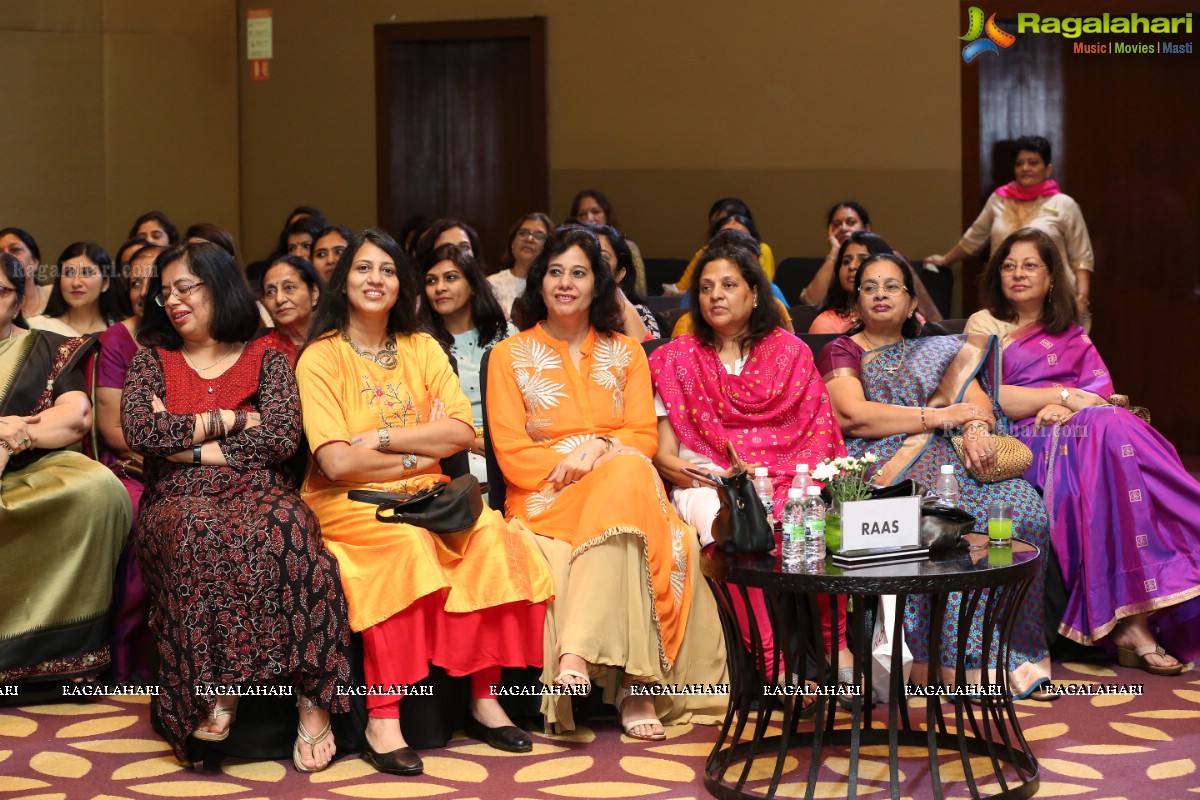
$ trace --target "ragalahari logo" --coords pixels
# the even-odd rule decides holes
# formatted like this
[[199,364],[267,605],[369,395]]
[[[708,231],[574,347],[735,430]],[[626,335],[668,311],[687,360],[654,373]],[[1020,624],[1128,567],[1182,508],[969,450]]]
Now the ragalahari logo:
[[[962,50],[963,62],[970,63],[982,54],[989,52],[999,54],[1000,50],[1010,47],[1015,41],[1016,37],[1000,28],[995,21],[995,13],[988,17],[985,24],[982,8],[972,6],[969,10],[969,28],[967,33],[959,39],[968,43]],[[985,32],[987,38],[980,38]]]

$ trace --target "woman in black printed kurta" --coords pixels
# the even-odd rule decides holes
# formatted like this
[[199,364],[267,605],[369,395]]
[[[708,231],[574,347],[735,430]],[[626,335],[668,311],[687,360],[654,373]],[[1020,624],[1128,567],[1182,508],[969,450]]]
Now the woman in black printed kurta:
[[302,772],[325,768],[335,749],[328,731],[329,713],[348,710],[347,698],[335,688],[348,682],[349,631],[337,563],[322,545],[317,519],[290,486],[280,467],[298,446],[302,421],[296,383],[286,357],[261,340],[247,343],[257,324],[254,306],[230,257],[212,244],[190,244],[173,248],[160,255],[139,337],[147,346],[132,361],[122,397],[122,423],[129,447],[145,456],[145,492],[140,509],[137,552],[151,597],[150,622],[162,661],[153,715],[181,759],[188,736],[211,741],[223,740],[234,721],[237,700],[223,691],[256,684],[294,686],[303,710],[293,761]]

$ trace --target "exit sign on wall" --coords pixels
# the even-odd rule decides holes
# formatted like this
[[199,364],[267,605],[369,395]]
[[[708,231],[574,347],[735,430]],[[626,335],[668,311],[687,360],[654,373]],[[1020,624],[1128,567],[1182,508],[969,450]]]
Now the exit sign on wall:
[[269,62],[272,57],[272,9],[248,9],[247,14],[247,56],[251,66],[251,81],[266,81],[269,77]]

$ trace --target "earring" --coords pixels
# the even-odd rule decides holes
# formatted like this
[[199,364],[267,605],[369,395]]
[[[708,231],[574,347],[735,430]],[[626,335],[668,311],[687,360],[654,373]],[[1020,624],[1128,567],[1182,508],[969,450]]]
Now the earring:
[[759,307],[758,306],[758,304],[757,300],[755,300],[752,307],[755,308]]

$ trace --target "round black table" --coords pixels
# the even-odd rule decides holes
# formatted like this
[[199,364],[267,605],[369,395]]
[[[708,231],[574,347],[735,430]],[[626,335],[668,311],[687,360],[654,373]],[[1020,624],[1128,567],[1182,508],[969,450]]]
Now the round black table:
[[[828,561],[812,566],[783,567],[777,552],[763,555],[729,554],[711,550],[700,558],[702,571],[716,595],[729,655],[730,700],[726,718],[705,767],[704,785],[716,798],[754,798],[774,797],[784,773],[787,756],[808,756],[806,798],[813,798],[824,747],[849,747],[848,798],[857,797],[860,746],[888,746],[891,798],[900,799],[899,746],[927,748],[933,797],[944,797],[937,749],[956,750],[969,791],[973,798],[1027,798],[1037,793],[1039,766],[1020,728],[1004,669],[983,670],[975,688],[967,680],[968,659],[980,666],[980,652],[966,652],[971,624],[982,634],[982,651],[996,653],[995,664],[1006,665],[1016,612],[1041,564],[1040,549],[1016,538],[1010,551],[987,548],[986,535],[970,534],[973,549],[962,548],[921,561],[842,570]],[[919,690],[925,698],[925,731],[911,724],[909,710],[910,688],[902,684],[901,641],[905,603],[908,595],[930,595],[929,654],[943,653],[944,663],[953,656],[954,667],[932,668]],[[813,675],[824,692],[837,692],[837,664],[830,664],[822,641],[819,598],[827,602],[835,653],[845,645],[838,641],[837,614],[851,599],[846,629],[856,632],[854,680],[867,691],[849,699],[850,710],[841,709],[833,696],[817,695],[814,725],[804,727],[800,712],[808,698],[776,689],[777,684],[805,685],[798,676]],[[891,621],[892,643],[887,729],[874,725],[871,711],[872,635],[869,599],[896,594],[896,613]],[[950,593],[958,593],[958,642],[942,641],[942,627]],[[755,763],[774,762],[769,784],[747,789]],[[752,605],[768,616],[774,645],[766,647]],[[977,772],[971,756],[986,756],[991,769]],[[950,694],[952,718],[937,695]],[[982,796],[980,787],[995,783],[1000,791]],[[849,728],[835,728],[835,718],[849,719]],[[767,735],[770,724],[780,724],[781,734]]]

